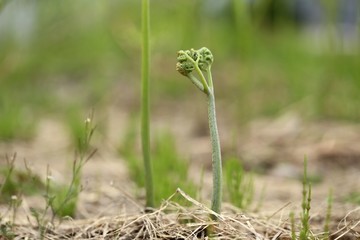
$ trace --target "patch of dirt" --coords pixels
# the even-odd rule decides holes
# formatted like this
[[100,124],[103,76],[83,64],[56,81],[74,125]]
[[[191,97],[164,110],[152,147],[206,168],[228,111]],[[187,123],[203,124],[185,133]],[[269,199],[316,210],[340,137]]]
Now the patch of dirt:
[[[223,220],[218,223],[208,222],[209,210],[194,200],[193,207],[185,208],[173,205],[170,201],[165,202],[162,208],[150,214],[143,214],[143,191],[138,189],[129,177],[125,162],[117,153],[117,148],[128,125],[129,117],[120,106],[108,108],[104,126],[108,126],[104,136],[98,136],[94,144],[99,152],[85,165],[82,175],[84,189],[80,195],[76,220],[63,221],[59,228],[50,227],[48,239],[115,239],[120,236],[124,239],[194,239],[201,238],[203,229],[214,224],[220,239],[290,239],[289,214],[292,210],[299,218],[301,206],[303,159],[306,154],[309,162],[309,176],[319,181],[313,185],[312,197],[311,222],[315,233],[321,233],[327,209],[327,196],[331,188],[334,196],[331,225],[332,239],[359,239],[360,207],[344,201],[348,195],[360,189],[359,173],[360,167],[360,125],[330,122],[306,123],[294,113],[288,113],[276,119],[254,121],[240,131],[238,135],[233,133],[233,129],[240,129],[235,123],[226,123],[223,119],[219,119],[219,129],[222,141],[224,161],[230,156],[235,156],[242,160],[246,168],[255,172],[255,204],[245,213],[225,203]],[[205,206],[209,206],[211,187],[211,150],[206,128],[206,115],[198,118],[196,109],[185,104],[172,107],[173,114],[160,113],[153,116],[153,134],[161,130],[169,130],[176,136],[179,150],[190,163],[190,177],[200,183],[199,169],[206,168],[200,197]],[[38,134],[34,141],[25,143],[21,142],[0,144],[1,154],[17,152],[17,167],[24,168],[22,160],[26,159],[31,169],[45,179],[48,165],[55,182],[64,183],[69,182],[71,163],[74,157],[70,139],[63,125],[52,118],[41,121]],[[46,205],[42,196],[24,197],[16,218],[16,232],[21,236],[36,239],[39,232],[31,216],[30,207],[42,209]],[[0,210],[3,222],[10,220],[12,216],[7,205],[1,205]],[[181,217],[189,217],[189,221],[185,223],[178,223]],[[5,159],[1,155],[0,163],[5,165]],[[264,199],[259,201],[264,189]],[[172,211],[164,210],[170,206]]]

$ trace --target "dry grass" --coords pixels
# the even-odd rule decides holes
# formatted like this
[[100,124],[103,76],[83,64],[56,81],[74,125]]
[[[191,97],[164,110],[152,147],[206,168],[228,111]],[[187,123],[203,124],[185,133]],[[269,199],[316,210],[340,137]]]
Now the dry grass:
[[[64,239],[178,239],[254,239],[258,240],[263,239],[290,239],[289,219],[274,220],[254,214],[241,214],[239,210],[231,206],[224,206],[224,214],[218,215],[219,221],[217,222],[211,221],[209,215],[215,213],[205,206],[184,193],[182,190],[178,189],[168,200],[164,201],[161,207],[149,213],[142,213],[130,215],[122,215],[114,217],[106,217],[90,220],[67,220],[56,226],[48,224],[43,239],[49,239],[53,240]],[[359,239],[360,235],[360,220],[355,218],[360,214],[360,207],[350,212],[337,224],[336,224],[330,239]],[[39,228],[31,224],[26,225],[15,225],[12,230],[15,234],[15,239],[41,239]],[[180,195],[192,204],[190,207],[184,207],[173,202],[172,199],[176,195]],[[314,235],[314,239],[321,239],[321,233]],[[211,237],[207,236],[208,228],[213,233]]]

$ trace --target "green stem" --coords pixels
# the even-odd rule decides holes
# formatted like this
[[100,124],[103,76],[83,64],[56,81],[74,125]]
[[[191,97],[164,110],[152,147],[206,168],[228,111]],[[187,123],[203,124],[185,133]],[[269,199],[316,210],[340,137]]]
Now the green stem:
[[[215,99],[214,92],[212,91],[207,94],[208,98],[208,110],[209,126],[211,139],[212,151],[212,158],[213,180],[213,188],[211,208],[216,213],[220,214],[221,209],[222,189],[222,171],[221,154],[220,141],[217,127],[215,107]],[[213,220],[218,218],[216,216],[212,215]]]
[[141,130],[142,148],[145,173],[146,202],[146,207],[154,207],[153,185],[152,180],[152,168],[150,158],[150,138],[149,115],[149,60],[150,62],[149,55],[149,0],[142,0],[142,63],[141,82],[142,80],[141,89]]
[[211,66],[209,66],[207,70],[207,75],[208,83],[210,84],[208,84],[210,91],[213,91],[213,84],[211,70]]
[[205,92],[203,84],[191,73],[190,73],[187,75],[188,77],[192,82],[195,86],[203,92]]

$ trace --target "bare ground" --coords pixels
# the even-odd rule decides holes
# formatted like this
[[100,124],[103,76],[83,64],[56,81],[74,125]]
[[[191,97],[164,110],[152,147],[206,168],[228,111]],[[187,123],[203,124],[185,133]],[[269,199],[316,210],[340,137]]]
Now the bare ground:
[[[246,213],[226,203],[218,223],[211,222],[208,217],[210,212],[208,208],[211,185],[210,147],[203,121],[195,121],[183,114],[154,114],[154,133],[160,129],[168,129],[176,135],[179,149],[190,162],[190,177],[199,182],[198,169],[203,167],[207,168],[201,200],[204,205],[182,192],[174,190],[174,194],[180,194],[192,203],[192,207],[183,207],[175,204],[169,199],[159,208],[150,213],[143,213],[143,202],[135,185],[130,179],[123,159],[115,152],[126,128],[129,115],[112,106],[101,121],[105,122],[108,130],[106,134],[98,137],[96,144],[99,151],[83,170],[83,190],[80,196],[76,219],[66,219],[54,226],[49,225],[45,239],[205,239],[204,230],[211,226],[218,239],[289,239],[290,229],[289,212],[294,211],[298,219],[300,212],[302,188],[300,180],[304,155],[309,159],[309,175],[322,179],[318,184],[314,184],[312,194],[311,225],[315,236],[320,239],[326,214],[328,193],[331,188],[334,195],[331,224],[331,239],[360,239],[360,207],[344,201],[350,193],[360,191],[359,173],[360,169],[360,125],[335,122],[303,122],[295,113],[287,113],[275,120],[255,120],[237,132],[233,134],[234,124],[219,118],[220,130],[224,155],[232,155],[242,159],[247,169],[262,173],[255,176],[256,196],[254,204]],[[33,171],[45,178],[47,165],[50,167],[54,181],[67,182],[73,156],[67,131],[61,123],[52,118],[41,121],[37,138],[33,142],[4,144],[0,146],[1,154],[17,152],[17,167],[23,167],[22,159],[26,159]],[[41,196],[24,197],[16,218],[14,231],[18,239],[39,239],[39,228],[30,213],[30,207],[43,208],[46,204]],[[187,107],[181,106],[170,108],[177,113],[186,111],[196,119],[204,112]],[[0,209],[3,214],[3,224],[13,216],[8,210],[8,205],[2,205]],[[262,189],[266,189],[262,204],[257,210]],[[0,161],[4,164],[3,157]]]

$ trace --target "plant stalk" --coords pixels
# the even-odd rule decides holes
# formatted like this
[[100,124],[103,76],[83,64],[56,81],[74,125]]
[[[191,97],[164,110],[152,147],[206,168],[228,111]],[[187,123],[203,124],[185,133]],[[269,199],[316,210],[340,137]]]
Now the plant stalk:
[[[213,180],[213,187],[212,198],[211,209],[215,212],[219,214],[221,210],[222,188],[222,171],[221,154],[220,141],[218,132],[216,119],[215,102],[215,98],[213,89],[210,89],[209,93],[207,94],[208,98],[208,114],[210,134],[211,139],[212,151],[212,158]],[[215,215],[210,216],[214,219],[218,219]]]
[[149,48],[149,27],[150,23],[149,8],[149,0],[142,0],[142,55],[141,88],[141,129],[142,149],[145,172],[146,203],[146,207],[154,207],[153,185],[152,176],[152,169],[150,155],[150,138],[149,115],[149,64],[150,60],[149,57],[150,53]]

